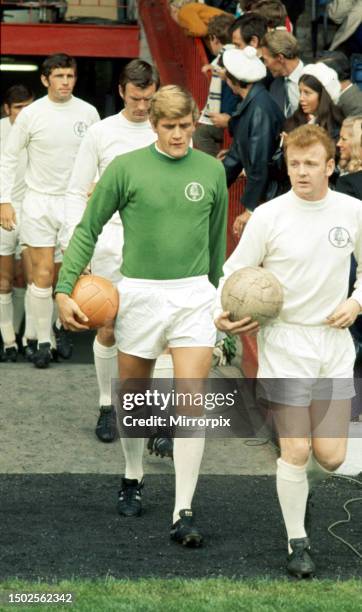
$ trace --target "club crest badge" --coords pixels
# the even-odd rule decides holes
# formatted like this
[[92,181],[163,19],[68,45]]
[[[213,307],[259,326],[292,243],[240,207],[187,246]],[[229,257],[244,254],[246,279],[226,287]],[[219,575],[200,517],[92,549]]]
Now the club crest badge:
[[87,130],[87,124],[83,121],[79,120],[81,121],[77,121],[74,125],[74,131],[76,135],[77,136],[81,138],[84,136]]
[[193,202],[197,202],[203,199],[203,198],[205,194],[204,188],[200,183],[196,182],[190,182],[185,188],[185,196],[189,201]]
[[351,239],[348,230],[342,227],[335,227],[330,230],[328,238],[330,242],[333,246],[339,248],[343,248],[347,246],[347,245],[351,243]]

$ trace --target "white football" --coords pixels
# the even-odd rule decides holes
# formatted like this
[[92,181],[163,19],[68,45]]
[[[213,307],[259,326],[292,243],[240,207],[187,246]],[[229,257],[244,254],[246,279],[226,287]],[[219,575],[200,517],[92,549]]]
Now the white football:
[[273,273],[261,267],[245,267],[230,274],[223,287],[221,300],[223,309],[230,312],[230,320],[234,322],[249,316],[256,321],[262,326],[267,324],[278,316],[282,308],[283,302],[283,287]]

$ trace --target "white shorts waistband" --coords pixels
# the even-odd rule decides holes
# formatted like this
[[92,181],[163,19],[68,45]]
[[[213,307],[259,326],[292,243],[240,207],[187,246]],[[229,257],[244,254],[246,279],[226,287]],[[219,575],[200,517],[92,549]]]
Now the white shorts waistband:
[[266,329],[275,328],[285,329],[297,331],[298,330],[311,331],[311,332],[315,331],[319,331],[335,329],[326,324],[316,325],[310,325],[295,323],[291,323],[285,322],[281,320],[276,321],[272,322],[267,325]]
[[202,275],[200,276],[191,277],[176,279],[159,280],[149,279],[141,279],[125,277],[120,281],[123,287],[135,287],[142,288],[146,287],[153,288],[151,287],[164,288],[176,288],[187,287],[198,284],[208,282],[208,275]]

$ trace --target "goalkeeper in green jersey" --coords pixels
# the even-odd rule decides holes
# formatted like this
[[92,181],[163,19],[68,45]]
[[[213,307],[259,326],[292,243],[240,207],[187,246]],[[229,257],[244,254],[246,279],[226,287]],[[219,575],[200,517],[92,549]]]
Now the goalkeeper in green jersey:
[[[80,223],[74,233],[65,255],[56,290],[61,319],[66,329],[79,330],[87,328],[86,317],[70,297],[74,284],[90,259],[103,226],[118,210],[124,227],[123,260],[121,270],[123,277],[118,286],[120,297],[120,311],[115,327],[121,383],[136,379],[149,379],[156,359],[168,345],[172,356],[176,388],[184,393],[199,391],[210,370],[216,330],[214,326],[212,313],[215,297],[215,288],[221,275],[225,254],[227,207],[227,191],[224,168],[218,160],[189,147],[198,117],[196,104],[189,93],[182,88],[173,85],[160,88],[151,102],[150,119],[158,140],[155,144],[117,158],[108,166],[97,185]],[[171,532],[171,539],[188,546],[200,546],[203,536],[193,520],[192,501],[204,448],[204,429],[178,426],[174,443],[174,460],[176,480],[175,504]],[[142,462],[144,439],[121,437],[126,463],[126,471],[119,494],[118,511],[122,516],[138,516],[142,510],[143,466]],[[175,408],[179,414],[202,416],[202,408],[192,405]]]

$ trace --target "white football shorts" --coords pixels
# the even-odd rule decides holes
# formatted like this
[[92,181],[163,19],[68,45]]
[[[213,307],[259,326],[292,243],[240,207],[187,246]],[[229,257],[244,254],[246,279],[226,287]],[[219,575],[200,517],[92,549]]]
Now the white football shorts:
[[216,290],[209,281],[207,276],[194,277],[174,280],[150,280],[123,278],[118,284],[118,289],[120,296],[120,305],[115,328],[115,333],[118,351],[148,359],[156,359],[167,346],[171,348],[184,347],[214,347],[216,338],[216,329],[213,322],[212,310],[214,306]]
[[59,233],[64,221],[64,196],[42,194],[28,189],[23,204],[20,235],[20,240],[22,244],[35,247],[55,247],[59,241],[58,239]]
[[312,400],[338,400],[352,398],[355,394],[353,379],[353,369],[356,355],[352,337],[348,329],[337,329],[326,326],[302,326],[280,323],[265,326],[258,334],[258,360],[259,364],[257,376],[265,392],[264,397],[275,403],[293,406],[309,406]]

